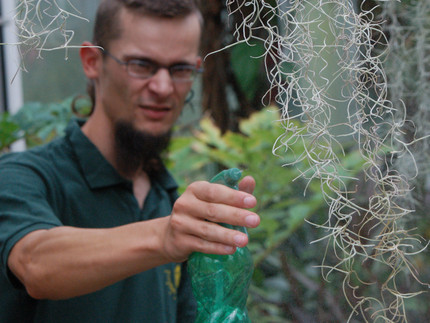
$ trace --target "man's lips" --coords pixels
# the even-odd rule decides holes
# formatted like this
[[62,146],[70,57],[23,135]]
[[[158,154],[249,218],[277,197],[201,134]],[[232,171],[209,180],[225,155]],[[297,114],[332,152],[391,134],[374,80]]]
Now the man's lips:
[[163,119],[171,110],[171,108],[170,107],[162,106],[156,106],[140,105],[139,107],[140,109],[147,118],[155,120]]

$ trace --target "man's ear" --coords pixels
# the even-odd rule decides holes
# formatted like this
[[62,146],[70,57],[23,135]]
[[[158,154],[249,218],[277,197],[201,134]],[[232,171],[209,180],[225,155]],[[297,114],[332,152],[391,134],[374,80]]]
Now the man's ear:
[[103,57],[100,49],[91,43],[89,42],[83,42],[79,51],[83,70],[88,79],[94,80],[94,79],[98,78],[102,62]]

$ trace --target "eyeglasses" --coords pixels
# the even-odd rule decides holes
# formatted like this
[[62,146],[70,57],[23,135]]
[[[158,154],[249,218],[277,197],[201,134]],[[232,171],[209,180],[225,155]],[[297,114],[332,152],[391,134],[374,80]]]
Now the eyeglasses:
[[125,66],[128,74],[134,78],[145,79],[149,78],[153,76],[157,73],[160,68],[164,68],[167,69],[171,77],[172,81],[180,83],[183,82],[190,82],[194,80],[195,76],[199,73],[203,72],[203,68],[197,68],[193,65],[187,64],[176,64],[168,66],[162,65],[146,59],[133,59],[126,61],[122,61],[113,55],[105,49],[103,52],[119,64]]

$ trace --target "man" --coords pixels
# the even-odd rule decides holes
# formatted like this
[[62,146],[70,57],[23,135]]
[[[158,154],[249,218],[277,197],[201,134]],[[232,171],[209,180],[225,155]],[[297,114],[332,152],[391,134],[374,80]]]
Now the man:
[[3,156],[0,165],[0,247],[2,271],[0,278],[0,322],[192,322],[195,311],[184,261],[195,251],[217,254],[233,254],[236,248],[245,246],[248,242],[246,234],[219,226],[217,222],[256,228],[260,217],[246,209],[256,206],[256,199],[251,195],[256,182],[250,177],[243,178],[239,191],[206,182],[197,182],[190,185],[181,197],[176,200],[175,184],[160,162],[160,150],[166,146],[171,128],[181,111],[192,82],[192,78],[201,63],[198,51],[201,28],[200,14],[191,0],[105,0],[100,4],[95,25],[94,43],[84,43],[80,51],[84,72],[94,87],[94,111],[84,124],[73,122],[67,129],[66,136],[47,145],[22,153]]

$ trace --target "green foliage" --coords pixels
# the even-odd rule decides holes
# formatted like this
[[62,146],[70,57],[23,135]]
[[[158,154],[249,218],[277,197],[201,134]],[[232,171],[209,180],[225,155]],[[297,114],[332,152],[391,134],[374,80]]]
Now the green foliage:
[[[251,175],[255,178],[257,185],[254,193],[258,200],[258,206],[253,210],[261,216],[261,223],[259,227],[250,231],[250,241],[249,248],[253,255],[255,271],[251,287],[248,307],[252,321],[259,322],[285,322],[287,307],[294,306],[294,288],[297,278],[287,275],[288,272],[303,273],[304,279],[318,290],[321,279],[320,272],[311,266],[320,264],[325,248],[322,244],[309,245],[311,241],[317,239],[316,229],[304,222],[309,219],[324,221],[327,213],[326,206],[319,183],[308,184],[300,176],[300,169],[304,165],[284,166],[294,160],[295,156],[277,156],[272,153],[273,144],[284,131],[279,121],[280,117],[278,109],[271,107],[255,113],[248,119],[240,122],[240,133],[227,132],[223,135],[210,119],[202,119],[198,130],[194,131],[194,137],[175,137],[169,150],[168,167],[178,180],[182,191],[193,180],[211,177],[210,171],[216,172],[221,168],[231,168],[236,167],[243,170],[243,175]],[[298,310],[315,312],[322,300],[317,300],[318,293],[312,293],[308,291],[301,296],[301,302],[307,306]],[[363,163],[357,154],[349,154],[344,157],[348,162],[350,169],[357,173]],[[300,147],[295,147],[295,154],[301,154]],[[335,290],[341,285],[333,285]]]
[[9,114],[8,113],[4,113],[0,115],[0,151],[6,150],[5,149],[19,138],[19,127],[16,123],[12,121]]
[[[24,139],[28,148],[48,142],[58,136],[63,134],[68,122],[73,118],[73,113],[71,108],[71,104],[74,98],[70,97],[60,102],[46,104],[38,102],[31,102],[24,105],[16,114],[12,115],[5,113],[1,115],[0,124],[0,152],[6,151],[8,146],[17,140]],[[87,114],[90,108],[90,103],[87,98],[83,98],[76,101],[76,109],[81,114]]]
[[262,56],[265,50],[263,44],[260,42],[256,42],[250,46],[245,43],[239,43],[232,48],[231,55],[231,64],[233,72],[238,81],[242,91],[246,96],[248,100],[252,100],[256,94],[259,86],[262,85],[258,81],[263,61]]

